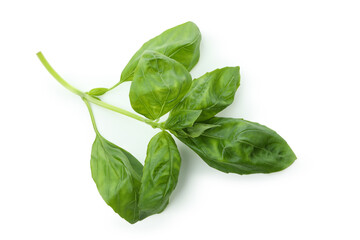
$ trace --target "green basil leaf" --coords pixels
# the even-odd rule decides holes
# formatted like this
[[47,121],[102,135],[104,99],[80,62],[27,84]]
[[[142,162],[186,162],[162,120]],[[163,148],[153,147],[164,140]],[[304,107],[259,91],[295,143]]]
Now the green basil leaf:
[[153,51],[146,51],[142,56],[136,69],[133,82],[132,82],[129,95],[131,104],[134,110],[148,118],[153,120],[161,117],[169,111],[184,97],[191,85],[191,76],[183,65],[164,55]]
[[140,188],[142,175],[142,164],[134,157],[129,153],[123,149],[108,141],[100,135],[97,135],[92,147],[91,160],[91,170],[93,178],[100,194],[104,200],[113,210],[130,223],[134,223],[139,220],[139,211],[137,206],[139,195],[138,193]]
[[194,122],[197,120],[200,115],[202,111],[200,110],[180,110],[176,112],[172,112],[164,123],[163,127],[166,129],[177,130],[193,126]]
[[142,54],[147,50],[151,50],[159,52],[179,62],[184,65],[187,70],[189,71],[195,66],[199,59],[200,53],[199,47],[200,47],[201,36],[200,32],[198,28],[194,23],[190,22],[185,23],[177,26],[167,30],[161,34],[145,43],[135,54],[131,59],[124,69],[121,75],[121,78],[119,83],[127,81],[132,81],[134,73]]
[[184,131],[184,129],[180,129],[176,130],[169,130],[171,133],[179,139],[181,138],[179,137],[181,137],[185,138],[190,137],[189,134]]
[[150,215],[162,212],[168,204],[170,195],[176,186],[180,169],[181,160],[180,155],[174,140],[169,133],[163,131],[154,136],[148,144],[147,154],[143,171],[142,182],[140,190],[139,206],[140,212],[140,220]]
[[187,134],[191,137],[194,138],[198,137],[203,134],[206,130],[220,126],[220,125],[209,124],[203,123],[196,123],[191,127],[189,127],[184,129]]
[[88,92],[89,95],[94,96],[100,96],[107,92],[109,89],[107,88],[95,88],[91,90]]
[[219,126],[208,130],[200,136],[196,138],[184,137],[180,134],[176,135],[180,140],[192,149],[210,166],[227,173],[249,174],[256,173],[269,173],[283,170],[292,164],[296,160],[296,156],[284,139],[279,136],[276,132],[260,124],[239,119],[227,118],[219,118],[215,117],[204,122],[207,124],[219,125]]
[[174,112],[185,109],[192,110],[202,110],[201,114],[197,121],[203,121],[208,119],[214,116],[219,112],[223,110],[233,102],[236,91],[240,84],[240,78],[239,67],[226,67],[221,69],[217,69],[211,72],[209,72],[197,79],[194,79],[190,89],[184,98],[170,113],[170,116],[174,110]]

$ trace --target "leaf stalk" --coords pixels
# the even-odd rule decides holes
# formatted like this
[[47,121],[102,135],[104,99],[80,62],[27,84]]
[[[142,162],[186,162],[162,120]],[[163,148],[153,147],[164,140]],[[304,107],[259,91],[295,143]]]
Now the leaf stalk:
[[51,75],[62,85],[67,89],[73,93],[81,97],[84,101],[89,109],[92,120],[94,126],[94,130],[98,133],[94,119],[92,113],[91,108],[88,102],[90,102],[97,105],[110,110],[121,114],[134,119],[145,123],[153,127],[154,128],[160,128],[159,123],[151,121],[151,120],[144,118],[138,115],[121,108],[112,105],[97,99],[86,93],[79,90],[64,80],[52,67],[41,52],[38,52],[37,55],[39,59],[44,66]]

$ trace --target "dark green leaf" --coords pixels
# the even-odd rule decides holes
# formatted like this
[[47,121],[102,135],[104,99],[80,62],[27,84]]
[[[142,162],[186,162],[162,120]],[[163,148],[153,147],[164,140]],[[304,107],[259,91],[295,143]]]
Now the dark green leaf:
[[176,112],[172,112],[164,124],[164,128],[174,130],[178,130],[184,128],[191,127],[198,118],[200,115],[202,111],[200,110],[180,110]]
[[201,39],[201,35],[199,29],[194,23],[190,22],[185,23],[177,26],[167,30],[161,34],[145,43],[135,54],[131,59],[124,69],[121,75],[120,83],[126,81],[130,81],[133,79],[134,73],[142,54],[147,50],[151,50],[159,52],[179,62],[184,65],[187,70],[189,71],[195,66],[198,61],[200,55],[199,48]]
[[100,194],[104,200],[113,210],[130,223],[134,223],[139,220],[139,212],[137,204],[139,198],[138,194],[140,187],[142,175],[142,166],[140,162],[128,152],[103,138],[103,137],[98,134],[92,146],[91,161],[91,168],[92,176],[96,184]]
[[202,110],[202,113],[197,121],[203,121],[210,118],[214,116],[228,106],[233,102],[236,91],[240,84],[240,78],[239,67],[226,67],[221,69],[217,69],[211,72],[207,73],[199,78],[193,81],[190,89],[184,98],[175,108],[170,114],[171,115],[173,111],[175,112],[186,109],[191,110]]
[[191,77],[190,75],[184,66],[172,59],[165,56],[165,55],[152,51],[146,51],[142,56],[136,69],[133,82],[132,82],[129,95],[131,104],[134,110],[139,113],[152,120],[160,118],[169,111],[184,97],[191,85]]
[[109,89],[107,88],[95,88],[91,90],[88,92],[89,95],[94,96],[100,96],[107,92]]
[[207,130],[212,128],[220,126],[220,125],[209,124],[203,123],[195,123],[194,126],[190,127],[189,127],[183,130],[189,135],[187,136],[189,136],[193,138],[199,137],[201,135]]
[[189,134],[184,131],[184,129],[180,129],[178,130],[169,130],[173,135],[180,139],[180,137],[181,137],[185,138],[190,137]]
[[167,132],[163,131],[154,136],[148,144],[147,154],[143,171],[142,182],[140,190],[140,197],[138,206],[140,210],[140,220],[150,215],[162,212],[168,204],[169,198],[177,183],[180,168],[181,160],[179,152],[173,139]]
[[267,173],[279,171],[285,169],[295,161],[296,157],[294,153],[284,139],[279,136],[276,132],[262,125],[240,119],[226,118],[219,118],[215,117],[203,122],[207,124],[219,125],[219,126],[208,130],[200,136],[196,138],[184,137],[180,134],[176,135],[180,140],[192,149],[210,166],[227,173],[229,172],[241,174],[262,173]]

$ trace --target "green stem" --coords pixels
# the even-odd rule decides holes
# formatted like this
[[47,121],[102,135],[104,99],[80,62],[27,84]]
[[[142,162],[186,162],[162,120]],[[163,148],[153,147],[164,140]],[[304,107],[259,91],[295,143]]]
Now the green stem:
[[[138,115],[118,107],[109,104],[95,98],[86,93],[83,92],[77,89],[65,81],[51,66],[41,52],[38,52],[37,55],[40,60],[44,66],[53,77],[61,84],[70,91],[79,96],[88,104],[87,101],[93,103],[97,105],[116,112],[129,117],[148,124],[154,128],[158,128],[159,124],[150,120],[144,118]],[[92,112],[90,114],[92,117],[93,124],[94,123],[93,119]],[[96,125],[95,123],[94,127],[95,129]]]
[[98,130],[97,127],[93,112],[91,107],[88,101],[84,98],[82,98],[86,105],[88,109],[91,119],[92,124],[95,132],[96,132],[97,135],[101,136],[101,135]]
[[126,116],[130,117],[139,121],[144,122],[150,125],[154,128],[156,128],[158,127],[158,123],[152,121],[144,118],[138,115],[121,108],[120,108],[104,102],[93,97],[88,94],[85,93],[84,98],[90,102],[102,107],[116,112]]
[[41,62],[50,74],[61,84],[66,88],[77,95],[78,95],[81,97],[85,96],[84,95],[84,93],[74,87],[65,81],[51,66],[40,51],[39,53],[38,51],[37,55]]
[[106,91],[109,91],[115,88],[123,82],[118,81],[120,82],[117,83],[113,86]]
[[124,109],[119,108],[104,102],[93,97],[87,94],[86,94],[84,98],[93,103],[97,105],[105,108],[116,112],[127,116],[143,122],[147,122],[147,119],[141,117],[136,114],[130,112]]

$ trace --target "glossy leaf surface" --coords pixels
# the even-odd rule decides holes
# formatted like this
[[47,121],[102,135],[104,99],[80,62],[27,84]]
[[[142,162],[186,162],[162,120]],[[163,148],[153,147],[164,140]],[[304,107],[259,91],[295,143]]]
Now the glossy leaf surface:
[[143,171],[142,182],[140,190],[139,208],[140,210],[140,220],[150,215],[162,212],[168,204],[169,198],[177,183],[181,161],[180,155],[176,145],[173,139],[169,133],[163,131],[154,136],[148,144],[147,154]]
[[285,169],[295,161],[296,157],[294,153],[284,139],[279,136],[276,132],[260,124],[240,119],[228,118],[219,118],[215,117],[203,123],[217,125],[220,126],[204,131],[198,138],[184,137],[179,134],[177,137],[184,143],[192,149],[210,166],[227,173],[249,174],[254,173],[269,173],[279,171]]
[[146,51],[142,56],[136,69],[133,81],[130,88],[130,95],[129,95],[131,104],[134,110],[139,113],[152,120],[157,119],[165,114],[169,111],[185,96],[191,85],[191,77],[190,75],[183,65],[164,55],[153,51]]
[[137,204],[139,198],[138,194],[140,187],[142,175],[142,164],[134,157],[129,153],[123,149],[108,141],[98,134],[92,146],[91,161],[91,168],[92,176],[97,186],[99,193],[107,204],[118,214],[129,222],[134,224],[139,218],[139,212]]
[[204,121],[214,116],[228,106],[233,102],[236,91],[240,84],[240,78],[239,67],[224,67],[226,68],[219,69],[209,72],[197,79],[194,79],[190,89],[182,101],[177,105],[175,109],[170,112],[170,116],[180,110],[188,109],[189,110],[203,110],[197,121]]
[[188,110],[184,109],[186,110],[180,110],[175,113],[171,114],[164,124],[164,128],[168,129],[177,130],[193,126],[193,125],[200,115],[202,111],[200,110]]
[[167,30],[161,34],[145,43],[134,55],[124,69],[121,75],[120,83],[126,81],[132,81],[133,79],[134,73],[142,54],[147,50],[151,50],[159,52],[177,61],[183,65],[189,71],[195,66],[199,59],[200,53],[199,48],[201,39],[201,35],[199,29],[194,23],[190,22],[185,23],[177,26]]

